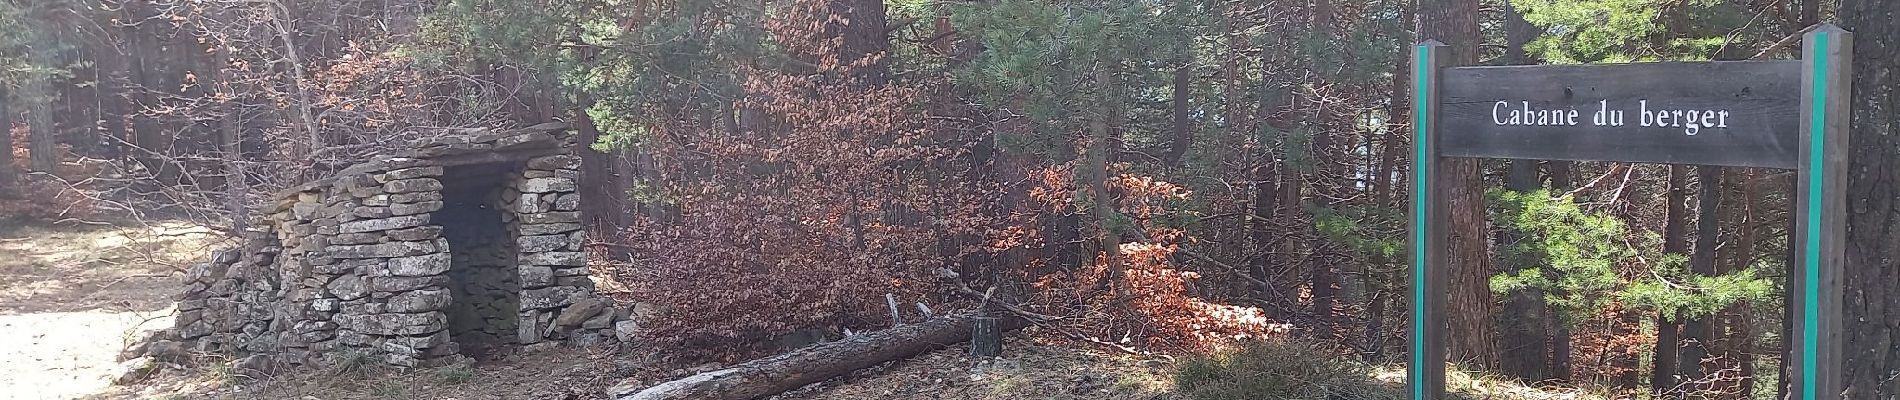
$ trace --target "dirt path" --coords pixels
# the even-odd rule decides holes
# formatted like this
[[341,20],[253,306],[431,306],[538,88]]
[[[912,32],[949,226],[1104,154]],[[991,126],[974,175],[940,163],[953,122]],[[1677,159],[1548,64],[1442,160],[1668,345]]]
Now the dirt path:
[[177,290],[176,276],[188,265],[209,252],[218,239],[208,229],[180,223],[159,223],[148,227],[82,226],[33,227],[0,226],[0,343],[10,344],[0,348],[0,399],[73,399],[103,391],[110,384],[109,373],[127,339],[143,331],[169,326],[172,306],[169,295]]

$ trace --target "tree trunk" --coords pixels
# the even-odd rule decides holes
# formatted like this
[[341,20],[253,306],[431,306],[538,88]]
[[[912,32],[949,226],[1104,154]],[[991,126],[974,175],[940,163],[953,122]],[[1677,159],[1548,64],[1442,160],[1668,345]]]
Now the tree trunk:
[[[1334,161],[1349,158],[1346,154],[1334,154],[1335,142],[1341,135],[1334,131],[1334,114],[1322,111],[1314,116],[1314,120],[1306,121],[1312,135],[1307,159],[1315,163],[1299,181],[1314,181],[1316,206],[1335,211],[1341,207],[1340,199],[1347,198],[1345,185],[1336,178],[1344,174],[1335,174]],[[1314,255],[1307,258],[1308,284],[1311,295],[1311,313],[1325,321],[1335,321],[1339,318],[1338,295],[1341,283],[1339,264],[1325,256],[1336,250],[1333,241],[1316,231],[1315,217],[1306,211],[1306,222],[1301,232],[1309,239],[1307,249]],[[1312,29],[1325,46],[1330,46],[1336,34],[1333,19],[1335,10],[1330,0],[1313,0]],[[1331,68],[1313,65],[1313,87],[1325,87],[1333,80]],[[1317,96],[1308,107],[1324,110],[1330,108]],[[1299,205],[1301,193],[1295,191],[1289,205]],[[1291,208],[1304,211],[1305,206]]]
[[[1551,379],[1552,343],[1551,329],[1560,323],[1550,312],[1545,301],[1545,293],[1540,289],[1525,289],[1508,294],[1504,301],[1500,322],[1501,368],[1503,373],[1527,382],[1538,382]],[[1532,64],[1523,46],[1537,36],[1536,27],[1525,20],[1515,7],[1508,1],[1504,4],[1506,31],[1506,59],[1513,64]],[[1509,170],[1506,176],[1506,186],[1509,190],[1528,193],[1540,189],[1537,160],[1515,159],[1508,162]],[[1545,263],[1540,259],[1520,256],[1502,259],[1502,268],[1513,272],[1540,268]],[[1507,229],[1498,237],[1499,251],[1524,237],[1522,232]]]
[[[838,62],[842,65],[850,65],[865,57],[889,55],[890,43],[887,34],[887,14],[883,0],[832,0],[831,7],[834,15],[840,18],[842,23],[830,25],[832,35],[841,38]],[[887,70],[885,61],[880,61],[854,71],[860,84],[874,86],[887,84]]]
[[[898,326],[891,329],[852,336],[841,340],[807,347],[784,354],[747,362],[725,369],[703,373],[645,388],[614,386],[607,394],[620,400],[662,400],[685,399],[708,400],[748,400],[772,395],[892,360],[902,359],[971,339],[974,315],[962,314],[936,318],[919,323]],[[997,323],[1002,332],[1024,327],[1024,321],[1018,318],[1002,318]]]
[[1110,106],[1115,85],[1113,73],[1103,64],[1095,71],[1096,84],[1104,98],[1091,111],[1088,121],[1088,153],[1085,167],[1088,179],[1085,183],[1092,208],[1091,215],[1094,219],[1099,252],[1106,262],[1108,277],[1102,284],[1112,285],[1117,296],[1127,294],[1120,288],[1123,284],[1121,258],[1119,252],[1119,239],[1112,223],[1115,207],[1107,188],[1110,130],[1114,107]]
[[[304,80],[309,76],[306,70],[304,58],[300,57],[296,31],[292,27],[295,11],[289,8],[292,3],[280,2],[264,3],[270,18],[266,23],[273,31],[281,45],[281,51],[290,70],[281,73],[284,79],[282,84],[289,88],[285,92],[292,97],[289,105],[293,109],[288,111],[291,122],[290,130],[300,139],[308,142],[298,146],[294,146],[292,156],[297,157],[308,155],[325,147],[327,142],[313,114],[313,99]],[[298,171],[308,175],[314,171]],[[306,176],[302,178],[314,178],[314,176]]]
[[12,101],[6,85],[0,85],[0,197],[15,195],[13,187],[17,179],[15,175],[14,145],[12,141],[12,131],[14,116],[9,108]]
[[[1541,382],[1552,378],[1550,371],[1551,338],[1549,330],[1553,321],[1544,302],[1545,293],[1540,289],[1530,288],[1509,293],[1504,300],[1500,321],[1501,373],[1528,382]],[[1509,171],[1506,176],[1506,188],[1518,192],[1531,192],[1539,189],[1536,160],[1509,160]],[[1503,268],[1513,271],[1542,268],[1543,261],[1530,257],[1519,256],[1502,258]],[[1507,229],[1498,238],[1499,252],[1523,237],[1523,232]]]
[[[52,172],[58,163],[57,148],[57,130],[55,126],[50,99],[42,97],[31,101],[27,108],[27,120],[30,131],[29,138],[29,170],[39,172]],[[51,93],[45,90],[51,86],[41,82],[28,83],[42,90],[34,90],[39,96],[51,96]]]
[[1173,96],[1172,103],[1173,135],[1164,161],[1168,166],[1180,167],[1184,157],[1194,140],[1189,117],[1189,105],[1192,62],[1191,55],[1186,55],[1182,57],[1182,64],[1174,70],[1172,84]]
[[[1658,313],[1655,322],[1658,330],[1657,339],[1652,350],[1651,391],[1659,395],[1671,392],[1676,384],[1675,376],[1677,372],[1678,352],[1680,345],[1680,332],[1677,316]],[[1670,165],[1665,199],[1666,205],[1665,225],[1663,231],[1663,251],[1668,254],[1683,254],[1686,250],[1686,226],[1687,222],[1686,193],[1688,180],[1687,167],[1680,165]]]
[[[70,152],[76,154],[95,155],[98,142],[90,137],[97,132],[98,121],[102,120],[99,110],[101,89],[99,72],[100,58],[95,53],[99,46],[89,37],[83,35],[70,38],[74,49],[65,56],[85,62],[71,63],[67,69],[71,75],[58,86],[59,99],[55,114],[58,119],[55,124],[64,127],[73,133],[84,135],[70,138]],[[82,14],[72,14],[79,23],[91,23]]]
[[[128,61],[123,64],[129,81],[128,96],[125,112],[130,123],[125,141],[133,146],[152,148],[163,134],[155,117],[145,114],[146,110],[158,107],[160,88],[164,87],[159,76],[163,64],[149,59],[159,50],[158,33],[150,31],[152,24],[124,24],[120,33],[130,40],[126,47]],[[156,12],[147,0],[127,0],[122,7],[125,21],[138,21],[156,17]],[[131,149],[136,158],[150,168],[161,163],[139,149]]]
[[[1404,136],[1405,128],[1411,121],[1410,90],[1412,67],[1409,63],[1401,63],[1393,69],[1392,79],[1389,84],[1392,97],[1387,110],[1389,119],[1383,136],[1380,141],[1380,152],[1375,176],[1372,180],[1374,185],[1373,194],[1375,207],[1390,207],[1401,210],[1404,206],[1394,202],[1394,186],[1398,184],[1398,155],[1409,152],[1410,148]],[[1365,355],[1366,362],[1383,359],[1386,347],[1384,330],[1385,314],[1393,296],[1371,296],[1367,311],[1363,339],[1368,350]],[[1395,262],[1382,252],[1372,252],[1370,265],[1384,267]],[[1409,21],[1413,20],[1412,7],[1407,3],[1400,3],[1399,21]],[[1391,286],[1377,289],[1368,287],[1367,293],[1392,290]]]
[[[1297,103],[1289,86],[1293,75],[1274,66],[1297,65],[1283,57],[1283,52],[1262,52],[1259,60],[1262,79],[1257,90],[1251,129],[1245,134],[1261,138],[1273,134],[1273,140],[1256,140],[1258,174],[1254,181],[1258,190],[1273,191],[1258,194],[1263,201],[1257,203],[1256,208],[1264,211],[1260,216],[1274,222],[1260,221],[1261,230],[1255,232],[1263,254],[1258,261],[1265,281],[1271,284],[1270,295],[1263,303],[1273,306],[1270,318],[1290,320],[1299,316],[1304,297],[1299,293],[1303,284],[1299,254],[1305,241],[1299,228],[1302,223],[1300,210],[1304,181],[1287,161],[1293,157],[1293,128],[1284,117],[1284,110]],[[1267,39],[1261,46],[1285,45],[1290,41],[1283,37]]]
[[[594,150],[591,145],[599,140],[601,133],[585,109],[593,104],[584,98],[582,104],[571,112],[578,138],[571,151],[581,159],[578,192],[581,199],[580,213],[586,229],[602,240],[616,240],[608,234],[630,227],[636,214],[634,206],[628,202],[627,191],[634,180],[618,167],[625,165],[613,154]],[[649,217],[662,217],[657,213],[649,213]]]
[[[1795,335],[1793,318],[1798,314],[1800,305],[1793,289],[1799,287],[1798,276],[1793,273],[1784,273],[1781,280],[1783,305],[1780,329],[1779,352],[1781,356],[1778,362],[1777,399],[1789,399],[1793,389],[1792,385],[1793,363],[1798,355],[1794,352],[1796,348],[1794,342]],[[1781,256],[1787,266],[1799,266],[1796,245],[1786,246]],[[1797,218],[1787,218],[1781,226],[1787,232],[1797,232]],[[1783,181],[1790,188],[1799,187],[1795,184],[1797,177],[1790,173]]]
[[[1893,321],[1900,321],[1900,256],[1900,240],[1893,240],[1900,229],[1900,120],[1892,117],[1900,111],[1900,63],[1894,62],[1893,56],[1900,52],[1900,25],[1892,21],[1900,12],[1900,2],[1885,0],[1842,0],[1838,9],[1845,29],[1854,33],[1853,113],[1847,189],[1848,208],[1845,270],[1841,280],[1845,286],[1843,340],[1843,353],[1847,358],[1843,380],[1845,398],[1864,399],[1900,397],[1900,381],[1891,377],[1900,369],[1900,333]],[[1834,394],[1821,394],[1832,399]]]
[[[1375,175],[1372,180],[1374,204],[1380,207],[1404,208],[1402,204],[1395,204],[1393,187],[1398,184],[1395,176],[1398,171],[1398,155],[1410,153],[1409,143],[1403,135],[1411,120],[1411,93],[1412,66],[1405,62],[1393,69],[1390,87],[1392,98],[1387,109],[1388,121],[1384,136],[1380,141],[1380,153]],[[1405,7],[1407,16],[1401,20],[1409,20],[1409,7]]]
[[[1474,159],[1451,158],[1445,160],[1436,185],[1446,191],[1449,210],[1447,265],[1449,295],[1445,309],[1448,328],[1449,352],[1452,361],[1466,363],[1470,367],[1484,369],[1498,364],[1494,305],[1488,283],[1493,270],[1488,249],[1489,236],[1484,215],[1484,191],[1480,163]],[[1420,0],[1418,13],[1420,17],[1419,39],[1435,39],[1447,44],[1449,60],[1455,65],[1472,65],[1477,63],[1480,38],[1477,24],[1478,0]]]
[[[1697,173],[1700,186],[1696,221],[1697,232],[1694,251],[1690,262],[1692,272],[1698,276],[1713,276],[1717,274],[1715,251],[1719,241],[1719,214],[1723,167],[1697,166]],[[1678,359],[1680,375],[1690,382],[1697,382],[1707,377],[1707,372],[1702,367],[1705,357],[1710,354],[1710,343],[1715,340],[1711,322],[1714,316],[1700,316],[1684,321],[1681,337],[1683,341]]]
[[[1572,336],[1572,329],[1560,319],[1546,318],[1553,324],[1552,333],[1552,378],[1562,381],[1568,381],[1572,379],[1571,361],[1573,357]],[[1637,390],[1640,386],[1640,360],[1631,344],[1631,348],[1611,349],[1616,356],[1610,361],[1620,372],[1611,382],[1620,389]],[[1575,188],[1572,173],[1573,165],[1571,161],[1550,160],[1544,162],[1548,181],[1547,186],[1555,192],[1566,192]],[[1640,330],[1642,315],[1634,311],[1625,309],[1620,311],[1616,333],[1624,337],[1636,336]]]
[[[49,74],[37,74],[25,83],[28,88],[24,101],[27,109],[27,120],[30,131],[29,144],[29,170],[47,172],[53,171],[59,160],[57,153],[58,131],[56,127],[53,104],[58,96],[53,89],[53,76]],[[45,15],[39,15],[40,20],[46,25],[35,26],[29,31],[34,45],[27,52],[28,58],[34,66],[44,68],[56,68],[60,66],[56,49],[59,45],[58,30]],[[53,14],[52,9],[42,14]]]
[[[1262,234],[1267,253],[1262,262],[1268,281],[1273,284],[1274,300],[1283,307],[1283,318],[1290,319],[1297,317],[1302,306],[1301,285],[1300,253],[1306,241],[1300,228],[1303,223],[1301,209],[1305,183],[1301,175],[1286,161],[1292,158],[1293,129],[1282,120],[1273,118],[1276,112],[1293,103],[1287,89],[1272,87],[1273,83],[1263,83],[1255,118],[1261,132],[1277,132],[1277,142],[1262,143],[1261,153],[1264,175],[1257,181],[1264,187],[1271,190],[1270,201],[1261,204],[1278,225],[1262,221]],[[1263,62],[1263,71],[1274,65],[1271,61]]]
[[[1253,151],[1242,151],[1239,163],[1247,166],[1248,183],[1243,195],[1247,199],[1236,206],[1236,211],[1243,215],[1242,231],[1245,239],[1240,247],[1245,261],[1246,272],[1254,283],[1255,299],[1272,300],[1277,296],[1275,287],[1257,282],[1270,282],[1271,249],[1266,223],[1275,206],[1270,157],[1261,153],[1267,153],[1260,144],[1250,139],[1257,130],[1253,113],[1249,112],[1244,86],[1245,74],[1240,63],[1251,44],[1240,21],[1245,10],[1237,3],[1228,3],[1223,15],[1226,52],[1222,57],[1222,119],[1226,134],[1218,136],[1216,145],[1237,147]],[[1279,308],[1268,308],[1269,317],[1284,318]]]
[[[1793,388],[1791,378],[1794,373],[1791,369],[1796,361],[1795,330],[1794,317],[1798,314],[1800,305],[1794,291],[1800,284],[1796,273],[1784,273],[1781,280],[1783,304],[1778,351],[1781,356],[1778,362],[1777,399],[1790,399]],[[1785,266],[1800,266],[1797,245],[1785,246],[1780,256]],[[1783,220],[1780,227],[1786,232],[1797,232],[1799,219],[1790,217]],[[1788,174],[1778,181],[1783,187],[1794,188],[1798,187],[1798,175]],[[1793,207],[1793,202],[1789,201],[1789,207]]]
[[205,67],[217,92],[222,93],[217,97],[221,114],[218,129],[220,133],[219,152],[224,169],[225,209],[232,231],[243,231],[248,218],[246,197],[249,193],[248,183],[242,152],[242,127],[237,89],[226,72],[226,46],[212,45],[212,57],[208,57]]
[[[100,114],[103,130],[97,134],[113,139],[100,138],[99,142],[105,144],[101,156],[111,159],[122,159],[126,153],[124,145],[116,140],[129,140],[132,136],[128,124],[128,118],[134,108],[130,105],[129,76],[129,56],[115,49],[100,52],[102,59],[97,62],[101,73],[102,92],[100,96]],[[123,34],[124,30],[107,32]],[[121,40],[130,43],[130,38]]]
[[[1821,3],[1826,0],[1800,0],[1800,10],[1798,16],[1800,20],[1798,26],[1803,27],[1811,26],[1819,22]],[[1846,13],[1842,10],[1843,18]]]
[[1656,322],[1658,331],[1655,345],[1653,349],[1653,358],[1651,383],[1652,391],[1660,396],[1665,396],[1676,392],[1678,359],[1678,350],[1681,346],[1681,324],[1672,317],[1658,316]]
[[388,33],[397,37],[408,37],[416,34],[419,30],[421,19],[424,14],[423,0],[383,0],[384,21],[387,25]]
[[1546,173],[1549,181],[1548,186],[1554,189],[1567,191],[1575,188],[1573,177],[1574,162],[1569,161],[1551,160],[1545,162]]
[[[1293,294],[1284,286],[1285,281],[1274,278],[1273,252],[1276,248],[1267,222],[1276,209],[1278,201],[1278,193],[1275,187],[1275,171],[1270,162],[1262,160],[1257,163],[1263,164],[1252,168],[1251,199],[1248,205],[1251,209],[1242,210],[1247,213],[1246,229],[1248,241],[1256,254],[1248,258],[1249,263],[1248,268],[1255,281],[1271,283],[1257,288],[1263,300],[1270,304],[1278,304]],[[1291,315],[1276,307],[1268,310],[1270,316],[1278,318],[1286,318]]]
[[[1740,377],[1737,383],[1736,394],[1738,399],[1753,399],[1757,368],[1755,364],[1758,342],[1755,320],[1756,307],[1751,304],[1738,304],[1727,311],[1724,324],[1728,333],[1728,343],[1724,349],[1738,369]],[[1741,195],[1733,210],[1740,211],[1735,219],[1738,226],[1747,227],[1756,226],[1761,219],[1758,206],[1764,202],[1759,191],[1760,171],[1751,169],[1740,175]],[[1749,267],[1756,254],[1758,242],[1758,232],[1752,229],[1739,229],[1736,245],[1728,261],[1720,265],[1724,274],[1745,270]]]

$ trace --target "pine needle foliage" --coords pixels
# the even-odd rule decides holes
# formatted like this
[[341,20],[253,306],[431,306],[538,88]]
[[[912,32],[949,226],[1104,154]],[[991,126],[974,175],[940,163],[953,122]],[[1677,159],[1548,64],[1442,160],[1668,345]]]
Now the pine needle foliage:
[[[1539,267],[1494,275],[1489,285],[1500,295],[1526,290],[1540,291],[1551,308],[1572,324],[1605,311],[1617,303],[1630,307],[1659,311],[1670,318],[1694,318],[1711,315],[1736,304],[1771,302],[1776,291],[1773,281],[1762,278],[1757,270],[1776,266],[1762,265],[1714,276],[1692,273],[1681,255],[1650,254],[1643,249],[1654,249],[1655,234],[1640,234],[1630,229],[1621,219],[1608,214],[1588,211],[1567,197],[1553,197],[1549,191],[1517,192],[1499,189],[1488,193],[1492,221],[1523,234],[1516,242],[1504,243],[1499,253],[1508,259],[1537,260]],[[1624,266],[1637,266],[1640,273],[1628,273]]]

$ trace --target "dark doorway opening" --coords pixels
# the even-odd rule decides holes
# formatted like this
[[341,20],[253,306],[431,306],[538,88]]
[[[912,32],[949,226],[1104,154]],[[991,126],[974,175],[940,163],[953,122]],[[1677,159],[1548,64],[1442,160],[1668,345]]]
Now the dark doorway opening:
[[459,344],[463,354],[478,359],[488,358],[507,345],[515,342],[518,325],[520,284],[516,264],[518,255],[515,236],[508,226],[512,211],[500,209],[510,175],[523,167],[518,163],[495,163],[448,167],[443,176],[443,207],[433,215],[432,221],[443,228],[442,236],[447,239],[451,255],[451,266],[447,274],[453,301],[448,310],[448,326],[453,340]]

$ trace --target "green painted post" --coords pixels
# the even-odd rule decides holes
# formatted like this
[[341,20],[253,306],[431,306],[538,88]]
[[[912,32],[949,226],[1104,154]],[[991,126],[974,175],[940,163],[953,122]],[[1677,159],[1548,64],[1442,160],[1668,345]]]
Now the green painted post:
[[1830,23],[1811,27],[1804,38],[1801,113],[1802,128],[1796,202],[1797,228],[1793,238],[1798,252],[1797,287],[1790,289],[1799,305],[1795,318],[1797,322],[1794,372],[1798,398],[1805,400],[1837,399],[1841,392],[1842,356],[1841,315],[1843,294],[1840,279],[1844,261],[1845,219],[1845,194],[1852,68],[1852,34]]
[[1446,59],[1441,55],[1447,46],[1435,40],[1428,40],[1414,47],[1414,149],[1412,171],[1411,249],[1413,294],[1412,298],[1411,353],[1407,376],[1410,398],[1416,400],[1438,400],[1443,398],[1445,382],[1445,349],[1442,336],[1445,325],[1442,312],[1445,295],[1443,269],[1444,263],[1444,226],[1448,220],[1441,193],[1437,190],[1435,173],[1440,161],[1437,143],[1437,105],[1439,101],[1439,78]]

